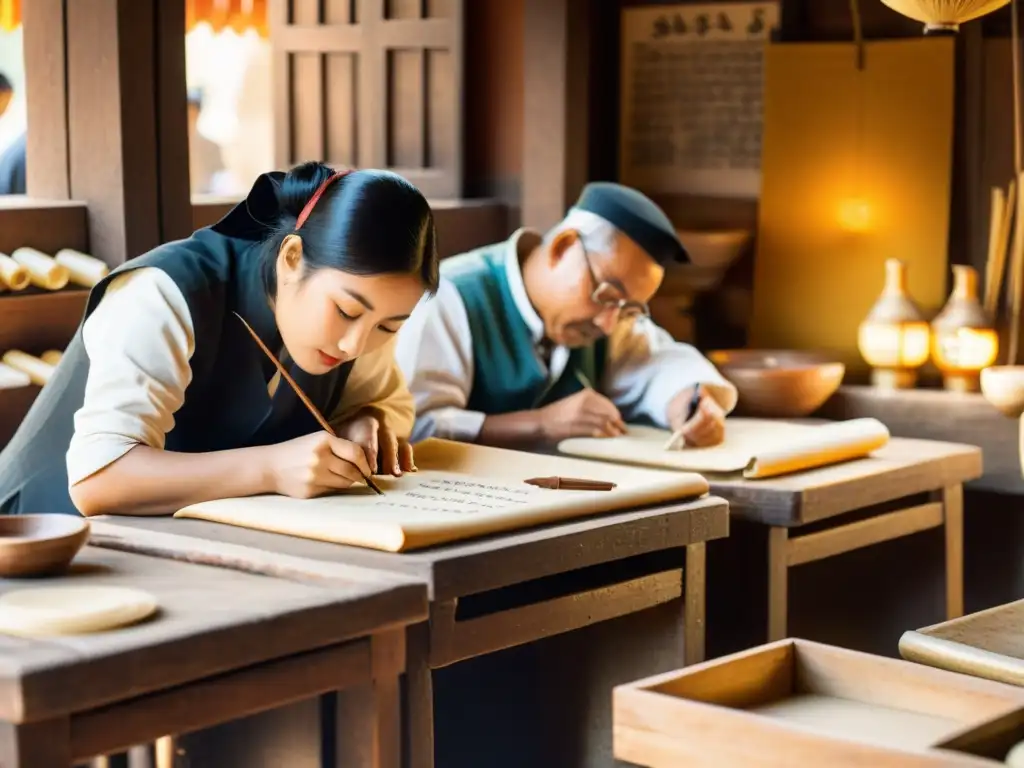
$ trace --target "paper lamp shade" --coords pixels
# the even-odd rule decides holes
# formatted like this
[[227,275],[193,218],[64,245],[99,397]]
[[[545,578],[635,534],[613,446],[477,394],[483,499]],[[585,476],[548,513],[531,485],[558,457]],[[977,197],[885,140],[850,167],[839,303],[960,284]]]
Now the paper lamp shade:
[[883,4],[903,15],[925,23],[925,32],[957,31],[961,24],[992,12],[1009,4],[1010,0],[882,0]]

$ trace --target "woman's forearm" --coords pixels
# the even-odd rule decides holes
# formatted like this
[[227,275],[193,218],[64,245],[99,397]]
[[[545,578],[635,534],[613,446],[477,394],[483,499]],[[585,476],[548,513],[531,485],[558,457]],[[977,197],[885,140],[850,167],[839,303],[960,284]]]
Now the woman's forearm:
[[83,515],[90,516],[105,514],[146,515],[170,514],[186,506],[214,499],[240,497],[274,492],[267,447],[255,447],[204,453],[179,453],[138,445],[105,468],[76,484],[70,489],[72,501]]

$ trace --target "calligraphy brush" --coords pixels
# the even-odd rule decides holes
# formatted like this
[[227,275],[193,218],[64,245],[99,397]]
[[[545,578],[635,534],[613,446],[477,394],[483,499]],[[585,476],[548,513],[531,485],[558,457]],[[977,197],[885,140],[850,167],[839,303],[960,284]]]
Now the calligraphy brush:
[[[336,433],[312,402],[288,373],[284,367],[251,327],[244,318],[236,312],[234,312],[264,353],[272,362],[282,377],[291,387],[295,393],[324,430],[333,437],[337,437]],[[379,495],[383,495],[383,491],[379,488],[370,476],[363,475],[363,479],[367,486]]]

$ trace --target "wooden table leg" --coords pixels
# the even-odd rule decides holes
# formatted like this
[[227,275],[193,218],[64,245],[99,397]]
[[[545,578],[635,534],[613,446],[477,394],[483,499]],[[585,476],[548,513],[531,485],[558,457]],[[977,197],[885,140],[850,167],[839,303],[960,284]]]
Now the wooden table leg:
[[399,681],[405,666],[406,631],[402,628],[385,631],[371,637],[372,680],[369,684],[341,691],[338,695],[336,754],[334,765],[340,768],[401,768],[401,707]]
[[705,642],[706,550],[704,542],[687,545],[686,552],[684,599],[684,664],[689,665],[705,661]]
[[964,610],[963,587],[963,494],[962,485],[958,484],[945,487],[942,491],[942,497],[944,521],[946,586],[946,619],[962,617]]
[[404,764],[410,768],[434,768],[434,736],[432,671],[430,667],[430,626],[427,621],[409,627],[407,635],[406,679],[408,744],[408,759]]
[[13,724],[0,721],[0,765],[4,768],[70,768],[72,764],[70,736],[70,722],[65,718],[22,724]]
[[783,527],[770,527],[768,535],[768,642],[787,638],[788,590],[788,529]]

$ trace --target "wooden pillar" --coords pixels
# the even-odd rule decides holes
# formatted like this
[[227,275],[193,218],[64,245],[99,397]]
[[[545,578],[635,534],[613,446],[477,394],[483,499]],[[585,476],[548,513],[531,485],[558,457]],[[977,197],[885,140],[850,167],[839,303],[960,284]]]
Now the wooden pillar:
[[183,236],[189,232],[187,138],[184,71],[184,0],[77,0],[66,4],[67,53],[66,62],[70,197],[88,204],[91,253],[115,266],[154,247],[167,239]]
[[188,237],[193,232],[190,176],[185,41],[185,0],[157,0],[155,40],[156,52],[156,112],[158,153],[160,234],[161,242]]
[[590,3],[586,0],[525,0],[524,33],[524,130],[522,184],[522,221],[525,225],[545,231],[561,219],[588,179],[589,101]]
[[58,200],[68,199],[70,190],[69,181],[66,87],[65,26],[64,0],[33,0],[22,5],[27,122],[31,128],[27,133],[26,174],[27,192],[30,197]]

